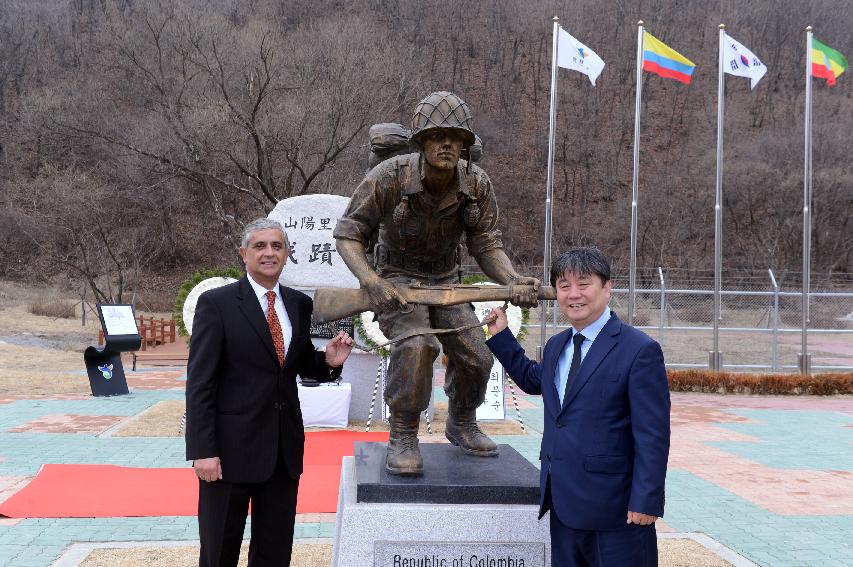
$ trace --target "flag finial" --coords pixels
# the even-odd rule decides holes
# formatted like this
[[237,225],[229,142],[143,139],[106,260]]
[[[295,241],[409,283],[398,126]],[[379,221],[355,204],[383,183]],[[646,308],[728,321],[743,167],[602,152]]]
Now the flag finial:
[[724,26],[726,25],[721,23],[721,24],[718,25],[719,29],[724,30],[726,26]]
[[639,20],[637,25],[639,26],[643,26],[644,25],[644,21],[643,20]]
[[812,26],[810,25],[805,28],[805,31],[810,32],[814,31],[813,30]]
[[559,21],[559,17],[558,16],[554,16],[552,19],[552,21],[557,22]]

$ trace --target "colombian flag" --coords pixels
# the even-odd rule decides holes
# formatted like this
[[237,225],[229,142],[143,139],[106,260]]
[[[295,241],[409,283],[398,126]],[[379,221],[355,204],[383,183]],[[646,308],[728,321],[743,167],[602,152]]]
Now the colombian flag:
[[848,63],[846,58],[839,52],[827,46],[816,39],[812,38],[811,56],[812,58],[812,76],[827,79],[828,86],[834,86],[837,78],[847,69]]
[[643,35],[643,70],[658,74],[663,77],[677,80],[686,84],[690,83],[695,64],[644,30]]

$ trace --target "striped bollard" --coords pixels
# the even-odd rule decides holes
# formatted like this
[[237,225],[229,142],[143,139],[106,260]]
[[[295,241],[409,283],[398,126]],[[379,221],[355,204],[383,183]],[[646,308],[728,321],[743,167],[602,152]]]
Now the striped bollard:
[[381,376],[383,365],[383,360],[381,357],[378,368],[370,405],[368,419],[367,419],[365,432],[369,432],[374,411],[376,397]]
[[509,376],[505,372],[504,374],[505,378],[510,390],[514,406],[517,414],[517,418],[519,422],[523,433],[526,433],[526,429],[524,425],[523,421],[518,404],[517,398],[513,386],[513,382]]

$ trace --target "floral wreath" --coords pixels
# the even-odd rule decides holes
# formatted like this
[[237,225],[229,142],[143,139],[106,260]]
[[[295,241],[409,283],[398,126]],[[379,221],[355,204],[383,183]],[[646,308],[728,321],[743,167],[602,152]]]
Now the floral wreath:
[[[374,312],[367,311],[353,317],[354,328],[356,332],[364,341],[365,346],[375,350],[378,345],[388,340],[379,328],[379,324]],[[378,349],[378,355],[386,359],[390,354],[390,350],[388,346]]]
[[[236,280],[242,278],[244,274],[239,268],[233,267],[225,269],[213,269],[195,273],[191,278],[183,282],[179,290],[177,298],[175,303],[173,316],[176,322],[178,331],[181,336],[188,337],[190,336],[187,330],[183,315],[186,300],[191,291],[203,281],[213,278],[232,278]],[[194,311],[196,305],[191,305]],[[211,287],[219,287],[215,285]]]
[[[382,333],[375,315],[372,311],[367,311],[354,317],[354,327],[364,340],[366,346],[374,348],[379,344],[386,342],[388,338]],[[529,321],[529,309],[509,304],[506,310],[509,328],[519,341],[526,335],[527,329],[524,325]],[[503,306],[504,302],[500,301],[473,302],[474,309],[478,319],[482,320],[492,308]],[[463,280],[464,284],[483,285],[498,285],[481,276],[466,276]],[[380,356],[387,357],[389,353],[388,347],[379,350]],[[482,328],[487,339],[490,335],[485,324]]]

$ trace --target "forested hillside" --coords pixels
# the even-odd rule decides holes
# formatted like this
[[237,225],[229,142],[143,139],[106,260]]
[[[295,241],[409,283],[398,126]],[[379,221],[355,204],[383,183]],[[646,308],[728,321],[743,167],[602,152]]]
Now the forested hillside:
[[[236,240],[245,221],[266,214],[279,199],[310,193],[349,195],[366,170],[368,126],[376,122],[407,121],[416,102],[433,90],[454,90],[468,102],[485,149],[482,164],[497,188],[506,247],[514,261],[538,275],[543,245],[552,17],[606,60],[596,88],[581,73],[559,71],[554,189],[555,251],[575,243],[595,243],[612,256],[618,271],[628,264],[637,23],[698,64],[690,86],[644,73],[640,169],[638,265],[699,271],[713,268],[713,250],[718,24],[761,57],[770,71],[752,92],[746,79],[728,77],[725,138],[724,266],[727,271],[776,269],[779,274],[801,270],[805,63],[805,26],[814,25],[815,37],[853,59],[853,14],[848,0],[761,0],[743,1],[649,0],[578,1],[312,0],[0,0],[0,277],[87,280],[114,300],[157,276],[182,279],[197,269],[234,264]],[[831,88],[815,80],[813,125],[813,271],[853,273],[853,70]]]

